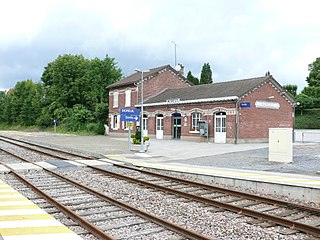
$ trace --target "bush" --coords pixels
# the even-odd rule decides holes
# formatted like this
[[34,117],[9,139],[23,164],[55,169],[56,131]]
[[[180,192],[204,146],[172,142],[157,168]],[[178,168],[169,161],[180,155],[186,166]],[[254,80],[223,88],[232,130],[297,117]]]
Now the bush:
[[[141,131],[137,130],[135,134],[131,134],[131,136],[133,144],[140,144],[141,142]],[[149,140],[150,138],[148,136],[144,136],[143,139],[144,142]]]
[[137,130],[136,129],[135,135],[135,139],[137,139],[141,141],[141,131]]
[[298,129],[320,129],[320,109],[305,109],[303,113],[303,115],[301,115],[300,111],[297,111],[295,115],[295,128]]
[[105,130],[104,128],[104,124],[100,123],[88,123],[86,126],[86,130],[89,132],[100,135],[104,135]]

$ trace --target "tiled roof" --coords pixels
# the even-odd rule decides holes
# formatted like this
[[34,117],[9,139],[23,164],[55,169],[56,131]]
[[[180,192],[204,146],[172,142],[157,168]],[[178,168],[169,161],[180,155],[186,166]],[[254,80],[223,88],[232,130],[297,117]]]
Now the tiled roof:
[[241,97],[250,91],[257,87],[263,83],[267,80],[272,80],[272,82],[281,88],[279,84],[270,76],[263,77],[259,77],[247,79],[230,81],[216,83],[212,84],[198,85],[184,88],[174,89],[168,89],[153,97],[144,101],[145,104],[161,103],[165,103],[169,99],[179,99],[179,101],[187,101],[203,99],[221,99],[231,97]]
[[[129,85],[140,82],[141,80],[141,72],[135,72],[135,73],[124,78],[112,84],[107,87],[108,89],[123,86]],[[176,70],[169,65],[159,67],[150,69],[149,72],[144,72],[143,77],[144,75],[144,79],[148,78],[153,77],[159,74],[160,71],[166,68],[168,68],[173,71],[177,74],[183,79],[186,80],[184,76],[180,75]]]

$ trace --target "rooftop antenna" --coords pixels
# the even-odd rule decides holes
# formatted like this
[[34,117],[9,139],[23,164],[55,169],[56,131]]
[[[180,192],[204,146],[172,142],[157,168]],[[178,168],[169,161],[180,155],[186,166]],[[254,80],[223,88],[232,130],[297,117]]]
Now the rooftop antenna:
[[174,50],[175,56],[174,54],[175,59],[174,57],[175,63],[174,61],[174,66],[177,66],[176,55],[176,49],[177,45],[173,40],[172,42],[174,45]]

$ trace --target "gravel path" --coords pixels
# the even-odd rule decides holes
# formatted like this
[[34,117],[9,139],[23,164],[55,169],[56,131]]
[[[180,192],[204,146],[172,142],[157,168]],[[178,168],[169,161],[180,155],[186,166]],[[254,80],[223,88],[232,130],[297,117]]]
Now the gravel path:
[[215,167],[224,168],[244,169],[251,170],[265,171],[276,172],[291,173],[311,175],[315,175],[320,176],[316,171],[320,171],[320,144],[307,144],[303,145],[298,145],[294,146],[293,157],[293,163],[284,163],[272,162],[268,161],[268,148],[259,149],[225,154],[187,159],[168,161],[165,162],[176,163],[180,163],[194,165]]
[[[248,150],[248,144],[228,145],[223,144],[221,145],[181,141],[165,140],[151,140],[150,151],[146,152],[154,157],[149,158],[142,158],[143,161],[156,162],[179,163],[224,168],[243,169],[276,172],[293,173],[320,176],[320,143],[293,144],[293,162],[288,164],[284,163],[268,162],[268,144],[254,145],[257,149]],[[61,146],[65,148],[72,148],[81,151],[92,153],[92,155],[101,156],[104,154],[123,154],[130,158],[141,158],[132,153],[128,154],[128,144],[126,138],[115,138],[108,136],[80,136],[63,134],[54,134],[42,132],[28,132],[6,131],[0,131],[0,135],[4,135],[12,137],[17,137],[36,142],[49,144],[52,146]],[[158,148],[156,156],[151,154]],[[232,149],[237,149],[237,151],[232,152]],[[214,152],[218,149],[218,153]]]

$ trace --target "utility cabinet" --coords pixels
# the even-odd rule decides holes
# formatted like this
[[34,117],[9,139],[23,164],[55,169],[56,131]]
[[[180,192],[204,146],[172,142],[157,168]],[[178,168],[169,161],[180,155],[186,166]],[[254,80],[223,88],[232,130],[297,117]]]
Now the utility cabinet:
[[292,136],[292,128],[269,128],[269,161],[288,163],[292,162],[293,155]]
[[203,120],[200,120],[198,121],[199,127],[200,136],[208,136],[208,122]]

